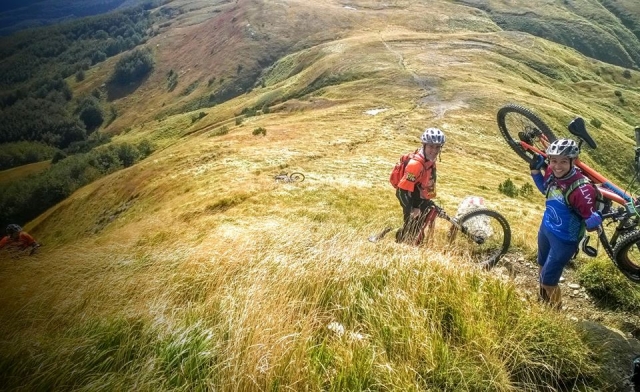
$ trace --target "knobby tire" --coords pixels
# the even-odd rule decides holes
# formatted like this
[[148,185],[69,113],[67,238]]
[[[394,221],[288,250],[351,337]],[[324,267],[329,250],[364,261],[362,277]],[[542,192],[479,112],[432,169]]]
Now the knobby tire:
[[628,279],[635,283],[640,284],[640,231],[636,230],[620,238],[613,251],[614,257],[613,259],[616,266]]
[[[528,163],[531,163],[533,156],[532,152],[528,152],[521,146],[520,141],[519,133],[534,131],[533,133],[540,133],[546,137],[549,143],[557,139],[555,135],[544,121],[543,121],[535,114],[525,107],[513,104],[508,104],[499,109],[497,116],[497,120],[500,132],[511,148],[524,160]],[[541,142],[539,135],[531,144],[544,151],[544,146]]]
[[[481,260],[488,270],[489,269],[493,268],[507,252],[510,246],[511,232],[508,221],[500,214],[494,210],[486,209],[477,209],[464,214],[459,219],[460,226],[465,227],[465,223],[470,221],[472,218],[485,217],[498,223],[503,235],[502,242],[501,244],[497,244],[498,248],[491,251],[491,252],[485,259]],[[466,234],[472,243],[475,243],[470,235]]]
[[293,172],[289,177],[291,182],[300,182],[304,181],[305,177],[304,174],[297,172]]

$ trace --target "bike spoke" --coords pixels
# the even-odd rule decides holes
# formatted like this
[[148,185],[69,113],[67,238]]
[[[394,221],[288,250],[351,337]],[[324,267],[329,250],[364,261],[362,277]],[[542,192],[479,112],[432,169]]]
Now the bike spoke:
[[470,258],[473,262],[484,263],[489,267],[493,267],[508,250],[510,243],[510,229],[507,221],[495,211],[487,210],[482,209],[470,212],[460,218],[461,229],[451,238],[453,247],[464,256]]
[[514,105],[506,105],[498,111],[498,125],[501,133],[512,149],[522,158],[529,163],[532,159],[534,152],[539,153],[545,151],[548,144],[557,138],[542,120],[529,110],[520,106]]

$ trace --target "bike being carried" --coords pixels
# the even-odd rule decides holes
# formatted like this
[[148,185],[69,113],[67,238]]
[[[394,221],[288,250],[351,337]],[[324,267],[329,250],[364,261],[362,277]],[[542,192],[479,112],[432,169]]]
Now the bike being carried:
[[[615,225],[615,229],[610,235],[604,230],[598,230],[598,238],[610,259],[627,278],[636,283],[640,283],[640,201],[637,196],[623,189],[575,157],[574,164],[596,187],[602,198],[602,204],[598,208],[603,221],[603,226]],[[519,105],[510,104],[503,107],[498,111],[497,120],[500,132],[512,149],[523,159],[530,164],[540,156],[547,158],[546,150],[557,138],[547,125],[533,112]],[[578,138],[578,150],[585,143],[594,149],[598,146],[587,131],[584,120],[578,116],[568,126],[569,131]],[[640,172],[640,127],[635,129],[636,145],[634,164],[635,173],[627,190],[636,181]],[[593,257],[597,255],[596,249],[588,246],[588,236],[582,242],[582,250],[588,255]]]

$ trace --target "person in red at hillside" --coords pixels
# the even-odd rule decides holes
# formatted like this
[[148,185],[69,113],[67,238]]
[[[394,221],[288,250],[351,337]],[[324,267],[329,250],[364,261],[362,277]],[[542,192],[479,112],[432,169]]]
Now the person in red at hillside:
[[430,200],[436,196],[436,160],[445,142],[445,135],[439,128],[427,128],[421,136],[422,148],[418,149],[412,159],[407,163],[404,174],[398,184],[396,194],[403,211],[404,224],[396,233],[396,242],[419,245],[422,241],[424,236],[424,223],[427,216],[426,210],[434,203]]
[[40,246],[31,235],[24,231],[23,231],[21,227],[15,224],[11,224],[7,226],[6,231],[7,235],[0,239],[0,250],[6,246],[19,247],[21,251],[31,247],[30,255],[32,255],[39,246]]

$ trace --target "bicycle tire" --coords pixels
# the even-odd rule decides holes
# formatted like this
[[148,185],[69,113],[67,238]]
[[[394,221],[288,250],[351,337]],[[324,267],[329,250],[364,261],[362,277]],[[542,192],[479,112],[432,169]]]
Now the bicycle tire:
[[617,268],[630,280],[635,283],[640,284],[640,231],[635,230],[619,239],[613,251],[613,261]]
[[[481,208],[469,212],[461,216],[458,220],[459,225],[464,228],[462,232],[470,241],[471,243],[476,245],[471,250],[473,258],[482,263],[486,269],[490,269],[494,267],[507,252],[510,246],[511,236],[510,226],[507,220],[500,214],[494,210]],[[486,237],[482,243],[477,242],[478,237],[482,237]]]
[[291,182],[300,182],[304,181],[305,177],[304,174],[303,174],[299,172],[292,172],[289,177]]
[[497,121],[500,132],[511,148],[524,160],[530,164],[533,158],[533,154],[523,149],[519,142],[524,137],[529,139],[530,143],[543,152],[546,146],[541,136],[542,135],[547,139],[547,143],[553,142],[557,138],[545,122],[530,110],[524,107],[513,104],[509,104],[500,108],[497,114]]

